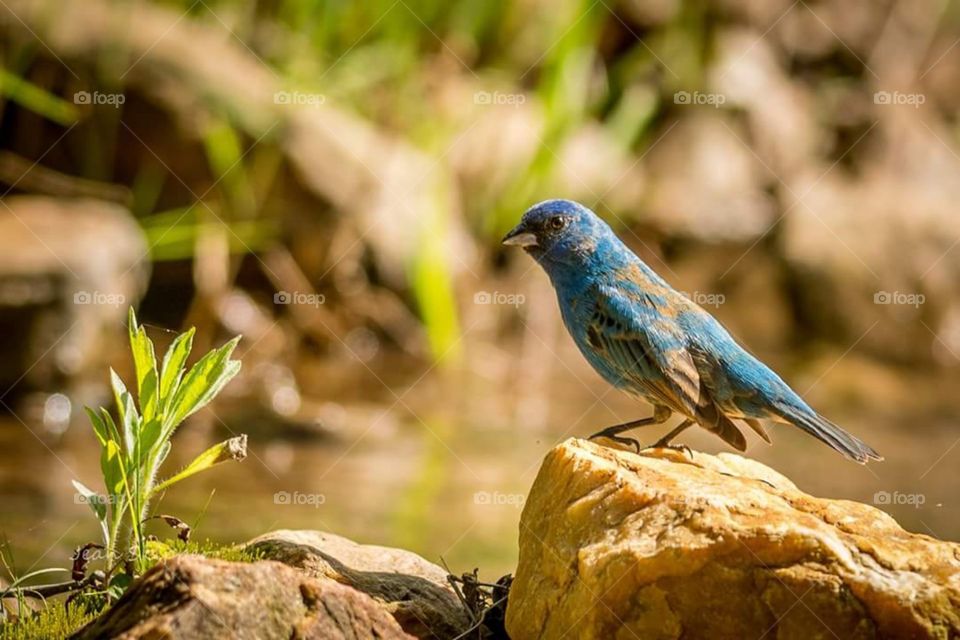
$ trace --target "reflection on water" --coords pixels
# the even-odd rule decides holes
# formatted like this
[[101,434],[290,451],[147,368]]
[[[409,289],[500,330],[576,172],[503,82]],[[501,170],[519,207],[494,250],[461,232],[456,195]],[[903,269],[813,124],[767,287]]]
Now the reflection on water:
[[[175,487],[156,509],[196,524],[195,537],[239,542],[274,528],[326,529],[362,542],[407,547],[438,563],[442,557],[456,573],[477,567],[490,579],[514,569],[517,531],[523,496],[535,477],[541,459],[553,443],[572,435],[585,436],[601,426],[646,414],[649,408],[607,388],[587,370],[573,364],[549,375],[545,386],[528,390],[509,369],[504,375],[423,375],[424,370],[331,378],[324,373],[312,388],[326,390],[329,396],[312,398],[336,430],[322,437],[291,436],[277,425],[258,428],[251,435],[248,459],[241,464],[226,464]],[[854,362],[836,365],[813,399],[826,414],[870,442],[888,458],[885,462],[865,467],[848,462],[794,428],[771,426],[775,446],[769,447],[749,434],[749,455],[779,470],[812,494],[878,503],[910,530],[954,540],[960,539],[960,509],[957,505],[956,459],[960,454],[958,424],[943,407],[926,415],[904,415],[878,410],[869,403],[877,383],[863,381]],[[38,423],[24,423],[9,415],[0,420],[2,527],[20,572],[31,566],[67,566],[71,549],[94,538],[97,530],[86,506],[75,502],[71,478],[99,487],[99,455],[87,425],[79,417],[59,439]],[[174,469],[229,431],[250,431],[251,420],[219,407],[226,425],[210,433],[191,423],[179,432],[167,469]],[[685,433],[684,442],[709,453],[725,450],[721,442],[703,431]],[[662,431],[639,432],[642,441],[653,441]],[[528,402],[545,415],[531,422]],[[155,534],[166,535],[160,524],[153,524]],[[812,370],[808,383],[823,372]]]

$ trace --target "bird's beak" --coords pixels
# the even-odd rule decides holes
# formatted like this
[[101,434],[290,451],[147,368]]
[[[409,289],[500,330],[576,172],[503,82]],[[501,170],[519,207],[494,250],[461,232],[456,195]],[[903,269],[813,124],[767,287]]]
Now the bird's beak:
[[528,232],[521,223],[508,233],[502,240],[502,245],[526,247],[537,246],[538,242],[535,234]]

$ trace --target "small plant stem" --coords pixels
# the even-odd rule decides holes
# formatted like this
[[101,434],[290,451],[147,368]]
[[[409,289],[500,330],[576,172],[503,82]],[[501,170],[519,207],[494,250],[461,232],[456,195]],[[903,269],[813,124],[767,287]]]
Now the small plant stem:
[[94,583],[103,578],[103,574],[96,572],[88,575],[81,580],[74,580],[58,583],[44,585],[15,587],[3,591],[1,595],[5,598],[10,597],[22,597],[31,595],[42,598],[46,598],[82,589]]

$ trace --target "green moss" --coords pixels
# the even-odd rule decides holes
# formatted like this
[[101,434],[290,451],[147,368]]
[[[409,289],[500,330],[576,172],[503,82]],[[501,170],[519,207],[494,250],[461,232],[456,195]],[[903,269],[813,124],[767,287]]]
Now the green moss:
[[263,551],[247,549],[240,545],[229,545],[208,540],[184,542],[178,539],[148,542],[148,556],[151,561],[151,566],[162,560],[168,559],[174,556],[187,554],[203,556],[207,558],[235,562],[253,562],[263,559]]
[[93,619],[98,613],[76,606],[64,606],[61,602],[51,603],[35,614],[13,621],[9,621],[0,625],[0,638],[7,640],[56,640],[66,638]]

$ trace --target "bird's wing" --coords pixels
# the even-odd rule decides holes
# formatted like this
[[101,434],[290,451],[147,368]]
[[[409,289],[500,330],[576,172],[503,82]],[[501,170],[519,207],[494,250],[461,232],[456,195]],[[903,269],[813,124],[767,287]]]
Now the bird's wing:
[[586,336],[589,343],[621,376],[625,384],[668,407],[687,416],[698,416],[701,401],[701,380],[694,361],[686,346],[682,332],[667,310],[660,309],[650,300],[639,299],[642,293],[626,292],[610,287],[601,287],[596,298],[597,302],[588,323]]

